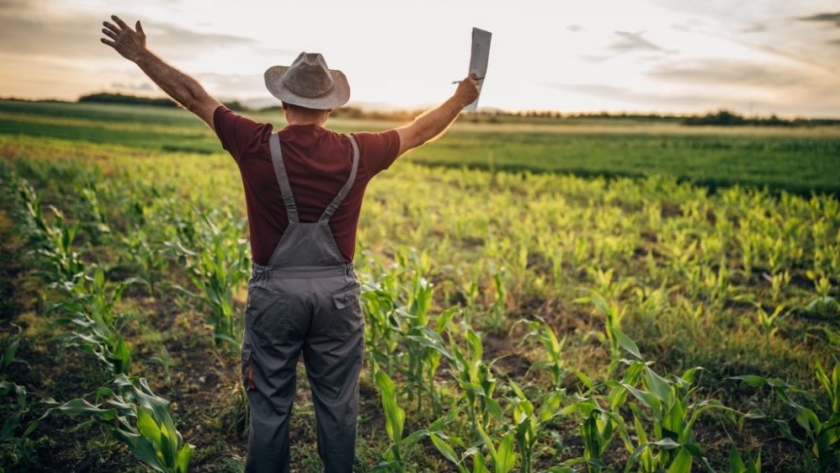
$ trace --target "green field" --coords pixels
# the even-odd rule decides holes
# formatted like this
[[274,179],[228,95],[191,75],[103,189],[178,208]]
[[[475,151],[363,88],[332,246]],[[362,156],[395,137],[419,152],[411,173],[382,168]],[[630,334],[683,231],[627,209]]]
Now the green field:
[[[566,173],[587,177],[643,177],[651,175],[671,176],[713,189],[737,184],[787,191],[807,196],[813,192],[837,194],[840,190],[840,127],[820,127],[796,129],[683,127],[678,124],[649,124],[615,120],[615,124],[595,119],[554,123],[548,119],[543,123],[458,124],[443,140],[409,154],[409,160],[424,164],[515,172],[541,172]],[[8,102],[0,102],[0,133],[75,139],[98,143],[110,143],[175,152],[213,153],[220,149],[215,134],[185,111],[164,108],[103,105],[73,105]],[[335,120],[330,126],[343,132],[386,129],[398,123]],[[254,113],[254,119],[280,124],[284,122],[279,114]]]
[[[405,157],[371,182],[363,209],[355,264],[363,284],[367,362],[362,378],[357,470],[438,472],[695,471],[833,472],[840,468],[840,290],[840,203],[837,199],[840,132],[834,129],[687,129],[674,125],[582,123],[456,125],[447,136]],[[3,434],[0,438],[0,465],[8,471],[172,471],[223,472],[243,470],[247,416],[238,351],[250,264],[241,180],[236,167],[205,126],[183,111],[140,107],[0,102],[0,331]],[[294,470],[318,472],[313,409],[301,365],[292,434]],[[338,131],[385,129],[395,124],[335,120]]]

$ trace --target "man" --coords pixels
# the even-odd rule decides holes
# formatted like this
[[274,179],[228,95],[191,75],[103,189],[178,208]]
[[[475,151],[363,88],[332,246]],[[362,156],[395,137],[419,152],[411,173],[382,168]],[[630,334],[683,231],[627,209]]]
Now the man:
[[338,134],[323,128],[331,111],[349,101],[350,87],[343,72],[328,69],[322,55],[302,53],[290,67],[274,66],[265,72],[266,87],[282,104],[288,125],[277,133],[272,127],[235,114],[210,96],[195,80],[163,62],[146,48],[144,31],[138,20],[135,31],[115,15],[112,22],[104,22],[102,42],[133,62],[170,97],[205,121],[216,133],[239,167],[245,191],[254,269],[249,285],[242,353],[242,374],[251,410],[246,472],[289,472],[289,420],[295,392],[295,366],[302,350],[311,387],[317,422],[318,448],[326,473],[351,472],[353,468],[358,408],[358,380],[363,361],[363,321],[359,299],[361,289],[352,268],[356,229],[367,181],[393,163],[397,157],[443,133],[465,107],[478,97],[478,83],[474,75],[463,79],[452,97],[406,126],[380,133]]

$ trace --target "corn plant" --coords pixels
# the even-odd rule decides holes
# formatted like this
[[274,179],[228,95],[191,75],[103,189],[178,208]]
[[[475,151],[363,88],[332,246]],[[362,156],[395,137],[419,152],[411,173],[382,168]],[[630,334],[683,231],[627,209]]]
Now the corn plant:
[[784,311],[785,308],[783,304],[777,306],[774,311],[770,314],[766,311],[760,303],[756,303],[757,317],[757,322],[763,333],[765,338],[765,349],[769,351],[772,339],[778,328],[775,323],[777,319],[786,314]]
[[783,295],[785,289],[789,284],[791,280],[791,276],[790,271],[786,270],[772,276],[765,274],[764,276],[771,284],[771,298],[774,303],[778,303]]
[[494,473],[506,473],[512,470],[515,464],[516,457],[514,449],[515,435],[514,431],[508,432],[502,436],[497,445],[495,445],[490,437],[482,426],[478,425],[478,431],[491,458]]
[[[821,417],[816,411],[793,400],[789,393],[794,388],[781,380],[774,378],[766,378],[755,375],[745,375],[732,377],[754,387],[770,386],[778,399],[793,410],[796,423],[803,429],[806,438],[803,439],[793,434],[787,421],[783,420],[773,420],[785,438],[802,447],[806,455],[806,460],[809,470],[824,473],[835,471],[840,464],[840,404],[840,362],[836,362],[829,378],[818,361],[815,368],[816,376],[827,392],[830,403],[830,411]],[[757,412],[758,417],[764,415]]]
[[534,460],[537,444],[552,420],[563,413],[561,409],[565,397],[563,391],[557,390],[550,392],[541,399],[539,408],[535,407],[525,394],[521,387],[513,381],[508,382],[516,396],[511,400],[513,411],[514,430],[516,445],[519,452],[519,471],[523,473],[533,473]]
[[565,337],[559,341],[550,325],[542,320],[526,322],[531,330],[523,338],[523,342],[529,338],[537,338],[542,345],[545,351],[548,356],[548,360],[541,360],[533,364],[533,368],[545,368],[549,370],[553,386],[555,390],[560,389],[562,383],[569,370],[565,368],[565,364],[562,357],[562,351],[566,341]]
[[[699,368],[691,368],[681,376],[664,377],[654,372],[642,358],[640,353],[634,342],[621,333],[622,347],[636,359],[631,364],[642,371],[641,387],[625,382],[621,384],[641,405],[630,404],[634,420],[634,426],[639,441],[635,446],[628,436],[625,440],[626,447],[632,451],[627,468],[639,463],[640,471],[652,473],[664,469],[675,472],[690,472],[693,459],[697,458],[708,470],[712,470],[693,434],[693,426],[701,414],[709,410],[717,409],[735,412],[724,406],[718,400],[705,400],[694,402],[690,400],[697,387],[691,388]],[[652,435],[648,435],[642,422],[646,417],[640,407],[648,409],[653,425]],[[657,454],[652,453],[654,448],[658,449]]]
[[[591,471],[602,471],[608,469],[602,458],[617,433],[625,443],[629,442],[628,429],[618,410],[627,403],[628,391],[624,385],[636,385],[643,374],[643,368],[640,364],[630,363],[625,370],[621,381],[606,381],[605,386],[609,389],[605,398],[598,394],[600,387],[582,372],[575,370],[575,374],[587,391],[569,396],[567,405],[561,409],[558,415],[577,413],[581,416],[579,430],[584,446],[584,453],[582,457],[567,460],[549,471],[560,473],[571,472],[576,465],[583,464]],[[619,331],[614,333],[620,346],[625,346],[638,352],[630,338]]]
[[595,290],[589,289],[588,291],[589,295],[575,300],[575,302],[582,303],[591,303],[597,311],[605,314],[605,335],[609,346],[611,357],[611,371],[621,358],[622,349],[618,334],[621,332],[621,321],[626,313],[626,307],[620,307],[616,301],[609,301],[601,294]]
[[469,327],[465,327],[467,346],[465,351],[454,341],[454,337],[450,335],[450,352],[452,356],[452,363],[458,384],[466,395],[462,400],[468,417],[474,440],[480,438],[481,429],[486,430],[493,419],[500,421],[503,420],[502,410],[498,401],[493,398],[493,393],[496,387],[496,380],[489,367],[483,360],[483,349],[479,335]]
[[18,192],[25,209],[24,213],[29,229],[30,237],[37,249],[36,253],[46,262],[51,271],[46,275],[48,279],[55,281],[64,281],[71,280],[83,272],[84,266],[79,256],[75,251],[72,246],[80,226],[76,223],[72,224],[67,223],[62,212],[53,206],[49,207],[53,215],[53,223],[49,222],[42,209],[41,200],[34,190],[24,179],[18,181]]
[[197,292],[193,292],[180,286],[175,287],[183,293],[199,301],[208,311],[209,324],[214,328],[214,337],[217,347],[227,342],[232,349],[238,349],[240,343],[241,323],[237,319],[237,312],[233,297],[233,288],[243,283],[249,275],[250,259],[247,255],[247,241],[237,236],[241,227],[238,223],[221,227],[216,225],[209,215],[202,213],[201,218],[206,228],[206,249],[202,251],[192,251],[178,242],[167,242],[166,246],[172,250],[178,258],[186,264],[187,274]]
[[84,351],[94,355],[108,366],[114,374],[129,374],[131,359],[130,348],[116,327],[117,319],[115,308],[127,286],[134,281],[130,280],[118,284],[112,291],[107,291],[104,273],[100,267],[96,267],[93,278],[79,278],[61,285],[68,295],[68,299],[55,305],[68,315],[55,320],[58,325],[72,327],[72,331],[57,336],[67,347],[77,347]]
[[[610,394],[610,408],[602,407],[601,399],[593,394],[587,395],[573,394],[570,398],[570,404],[561,411],[561,415],[577,412],[582,419],[579,425],[579,432],[584,445],[584,453],[582,457],[565,461],[553,471],[566,471],[576,465],[585,464],[590,471],[601,471],[607,469],[601,458],[610,445],[616,433],[622,435],[626,430],[623,420],[616,411],[626,398],[626,390],[614,385]],[[581,373],[577,373],[579,377],[593,389],[591,382]]]
[[419,275],[415,274],[411,281],[408,313],[406,314],[407,326],[406,331],[403,336],[408,358],[407,369],[405,373],[408,381],[406,388],[411,396],[412,389],[416,390],[417,406],[419,411],[422,407],[422,392],[427,393],[432,403],[434,414],[439,415],[441,407],[440,394],[435,388],[436,374],[442,358],[452,359],[440,335],[458,309],[453,308],[440,315],[434,330],[429,327],[428,311],[431,303],[432,291],[432,285]]
[[506,316],[507,310],[507,289],[506,287],[507,273],[504,267],[499,267],[494,264],[490,264],[490,269],[492,276],[492,280],[494,291],[494,298],[491,304],[490,311],[490,316],[487,322],[487,327],[497,333],[501,333],[504,329],[505,324],[507,320]]
[[[3,398],[10,394],[14,394],[17,406],[17,410],[7,417],[0,432],[0,443],[11,439],[24,418],[30,411],[31,406],[27,399],[27,395],[26,388],[6,379],[6,369],[14,363],[28,364],[23,360],[17,358],[17,353],[20,343],[21,328],[17,326],[17,332],[7,338],[5,347],[0,358],[0,398]],[[24,440],[36,429],[40,419],[28,424],[18,439]]]
[[364,281],[362,289],[362,305],[365,316],[365,342],[366,352],[373,362],[380,364],[388,371],[395,369],[393,365],[396,361],[394,355],[398,347],[400,330],[396,312],[398,304],[393,293],[387,290],[380,281],[374,282]]
[[161,250],[155,247],[144,228],[140,227],[132,230],[126,234],[119,237],[124,250],[123,254],[129,265],[133,266],[139,273],[138,279],[149,286],[149,290],[152,296],[157,296],[157,287],[163,280],[165,270],[168,268],[168,260]]
[[76,192],[82,196],[80,215],[74,214],[81,223],[81,227],[89,237],[93,245],[101,245],[105,236],[112,233],[100,203],[97,193],[93,188],[76,185]]
[[840,313],[840,302],[835,298],[830,295],[832,287],[829,278],[823,274],[810,270],[806,272],[807,277],[814,282],[817,295],[813,300],[809,302],[805,309],[811,313],[823,317],[829,317]]
[[[464,441],[460,437],[447,435],[441,430],[447,425],[453,422],[461,411],[454,406],[449,411],[446,416],[438,419],[429,426],[428,430],[428,434],[435,448],[448,460],[454,464],[460,473],[470,473],[467,463],[468,458],[472,460],[472,473],[490,473],[486,465],[485,458],[480,449],[480,445],[467,448]],[[460,456],[455,449],[457,447],[465,450]]]
[[186,443],[176,428],[170,414],[168,401],[155,395],[149,387],[145,379],[118,375],[113,381],[113,388],[100,387],[90,395],[95,399],[89,403],[84,397],[75,399],[60,405],[54,401],[48,400],[53,406],[51,410],[70,417],[83,415],[89,417],[81,426],[94,424],[103,426],[111,437],[121,442],[140,460],[153,470],[166,473],[187,473],[194,446]]
[[417,431],[406,437],[403,436],[405,413],[398,403],[396,390],[390,376],[375,365],[374,366],[376,384],[380,390],[381,400],[385,414],[385,421],[386,431],[391,442],[389,448],[382,456],[381,463],[375,467],[372,471],[391,471],[401,473],[406,472],[406,461],[412,450],[421,439],[429,433],[425,430]]
[[761,473],[761,456],[760,451],[755,460],[745,463],[739,452],[733,446],[730,453],[730,466],[729,473]]

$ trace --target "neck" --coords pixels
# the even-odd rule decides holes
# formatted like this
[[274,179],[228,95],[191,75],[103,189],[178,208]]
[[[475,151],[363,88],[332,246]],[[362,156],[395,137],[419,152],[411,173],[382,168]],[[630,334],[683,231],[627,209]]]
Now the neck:
[[315,125],[323,127],[326,121],[326,120],[319,117],[305,117],[287,116],[287,123],[290,125]]
[[290,125],[316,125],[322,127],[324,126],[329,116],[329,111],[325,111],[305,109],[284,105],[284,107],[286,122]]

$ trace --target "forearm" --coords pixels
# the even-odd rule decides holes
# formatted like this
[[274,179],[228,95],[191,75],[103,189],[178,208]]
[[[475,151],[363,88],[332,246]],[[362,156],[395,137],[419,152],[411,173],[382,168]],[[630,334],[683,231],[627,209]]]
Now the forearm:
[[193,78],[169,65],[150,51],[146,50],[134,61],[146,75],[168,95],[180,104],[189,110],[194,111],[201,98],[207,94],[201,85]]
[[440,105],[424,113],[418,117],[408,126],[416,129],[417,146],[421,145],[442,135],[457,118],[465,105],[457,98],[453,96]]
[[477,99],[478,95],[478,84],[476,76],[472,74],[461,81],[454,95],[437,107],[431,109],[415,119],[411,124],[396,129],[400,139],[400,146],[399,155],[419,146],[442,135],[459,115],[462,109]]

